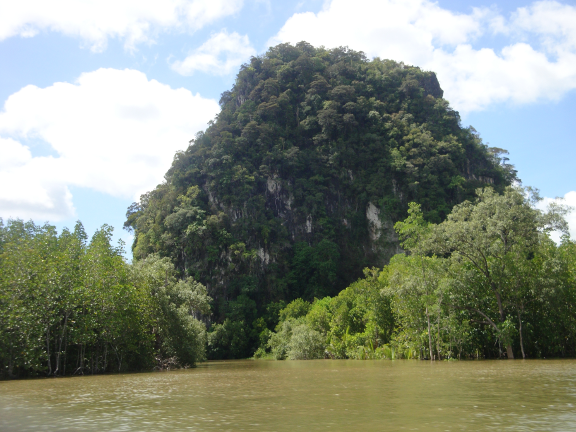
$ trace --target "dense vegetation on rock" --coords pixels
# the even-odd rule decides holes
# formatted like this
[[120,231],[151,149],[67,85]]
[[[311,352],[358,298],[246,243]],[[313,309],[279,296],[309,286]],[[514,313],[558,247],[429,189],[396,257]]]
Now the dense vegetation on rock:
[[[245,349],[233,354],[215,347],[216,356],[247,355],[261,330],[255,322],[266,317],[268,306],[302,297],[307,300],[336,294],[362,275],[363,268],[383,265],[400,250],[392,225],[405,217],[409,202],[418,201],[428,222],[442,222],[454,205],[472,197],[476,188],[488,184],[500,191],[515,178],[512,166],[500,163],[500,149],[487,149],[472,128],[461,128],[458,113],[450,108],[433,73],[388,60],[368,60],[362,53],[343,48],[329,50],[300,43],[295,46],[281,44],[242,66],[232,89],[221,94],[221,112],[207,130],[198,134],[186,151],[177,153],[164,182],[128,210],[126,227],[135,231],[133,250],[136,261],[155,252],[172,260],[182,277],[191,276],[205,285],[214,300],[212,321],[227,328],[241,328],[251,335]],[[230,337],[218,326],[221,341]]]

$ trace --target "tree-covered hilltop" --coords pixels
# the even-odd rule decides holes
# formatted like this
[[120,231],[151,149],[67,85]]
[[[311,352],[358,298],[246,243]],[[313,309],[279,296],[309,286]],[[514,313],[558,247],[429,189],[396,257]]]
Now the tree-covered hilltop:
[[177,153],[163,183],[128,209],[126,227],[135,231],[133,250],[136,261],[154,253],[171,258],[183,276],[191,275],[206,286],[215,303],[213,319],[220,322],[225,318],[249,324],[264,313],[267,303],[301,297],[309,300],[337,293],[362,275],[363,268],[384,265],[399,248],[392,224],[405,217],[409,201],[419,202],[428,222],[441,222],[456,204],[474,196],[474,189],[488,184],[500,191],[515,178],[513,166],[500,163],[500,148],[493,151],[483,144],[473,128],[461,128],[458,113],[449,107],[434,73],[388,60],[368,60],[363,53],[343,48],[327,49],[302,42],[296,45],[281,44],[242,66],[232,90],[222,93],[221,112],[205,131],[198,134],[186,151]]

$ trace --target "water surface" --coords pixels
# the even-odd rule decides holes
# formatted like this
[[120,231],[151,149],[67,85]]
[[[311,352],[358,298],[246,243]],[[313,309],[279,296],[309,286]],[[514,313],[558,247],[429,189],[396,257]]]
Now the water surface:
[[73,431],[168,431],[242,430],[251,431],[324,430],[376,430],[469,431],[500,430],[531,431],[576,431],[576,361],[473,361],[467,362],[379,361],[249,361],[207,362],[196,368],[181,371],[0,382],[0,431],[52,430]]

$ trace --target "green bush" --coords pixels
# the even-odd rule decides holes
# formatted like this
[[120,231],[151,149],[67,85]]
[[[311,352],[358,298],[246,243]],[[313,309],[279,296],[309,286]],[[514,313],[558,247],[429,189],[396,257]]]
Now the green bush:
[[286,358],[289,349],[289,345],[292,334],[292,329],[295,323],[299,324],[300,322],[293,318],[289,318],[278,325],[277,332],[272,334],[268,342],[268,347],[270,348],[274,358],[277,360],[282,360]]
[[299,360],[324,358],[325,344],[325,337],[319,332],[310,328],[306,323],[304,317],[299,318],[289,318],[282,322],[276,332],[271,334],[268,344],[274,358],[278,360],[283,360],[287,358],[291,360]]
[[283,309],[279,313],[280,323],[290,318],[294,318],[295,319],[306,316],[309,310],[310,310],[311,304],[307,302],[300,298],[298,298],[290,303]]
[[246,325],[244,321],[234,321],[227,319],[221,324],[216,324],[211,327],[207,337],[207,349],[209,358],[218,360],[223,359],[246,358],[250,356],[249,349],[249,336],[246,330]]
[[290,360],[307,360],[324,358],[325,346],[325,338],[318,332],[311,329],[305,324],[296,325],[292,330],[292,334],[289,342],[287,355]]

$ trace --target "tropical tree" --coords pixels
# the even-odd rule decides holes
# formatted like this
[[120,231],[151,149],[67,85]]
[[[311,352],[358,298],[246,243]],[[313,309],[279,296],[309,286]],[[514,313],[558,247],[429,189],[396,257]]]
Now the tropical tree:
[[433,227],[431,236],[425,247],[430,252],[435,252],[463,265],[462,269],[458,272],[460,282],[456,284],[452,301],[455,307],[464,308],[477,315],[475,321],[491,326],[505,347],[509,359],[514,358],[512,340],[516,332],[513,319],[518,300],[522,296],[518,283],[522,279],[518,273],[529,275],[532,267],[523,264],[533,259],[546,233],[555,229],[566,231],[567,226],[563,216],[568,209],[558,206],[545,213],[533,207],[530,200],[538,198],[519,188],[507,187],[501,196],[491,188],[477,189],[477,198],[474,203],[467,201],[455,206],[445,221]]
[[[397,294],[405,294],[410,293],[417,296],[425,312],[427,327],[429,358],[433,360],[432,334],[430,314],[430,308],[434,302],[434,294],[437,288],[437,278],[434,277],[432,267],[436,262],[425,257],[428,251],[428,247],[431,230],[431,225],[424,218],[419,204],[413,203],[409,203],[408,216],[404,221],[397,222],[394,227],[399,236],[403,248],[409,251],[415,260],[404,261],[406,265],[415,264],[419,267],[419,274],[415,277],[401,276],[397,273],[393,273],[391,280],[391,287],[395,289]],[[413,304],[410,310],[418,311],[420,308]]]
[[135,263],[132,269],[132,276],[135,286],[144,290],[150,295],[154,312],[154,326],[153,331],[158,343],[157,349],[165,356],[174,356],[182,366],[193,366],[196,362],[204,360],[206,355],[206,326],[200,319],[210,315],[210,303],[211,299],[207,294],[206,288],[191,277],[181,280],[177,280],[177,274],[170,260],[153,254]]
[[[393,310],[397,319],[401,331],[396,333],[395,339],[403,344],[421,349],[425,338],[430,360],[442,358],[443,346],[441,333],[444,329],[444,321],[449,315],[444,314],[445,266],[443,261],[434,257],[396,255],[382,273],[380,277],[385,287],[382,292],[391,297]],[[436,356],[434,352],[434,344],[436,349]]]

